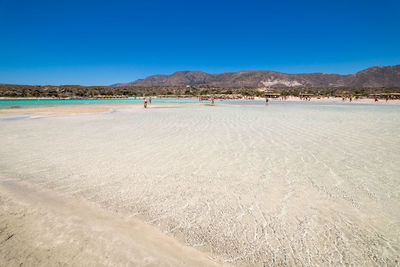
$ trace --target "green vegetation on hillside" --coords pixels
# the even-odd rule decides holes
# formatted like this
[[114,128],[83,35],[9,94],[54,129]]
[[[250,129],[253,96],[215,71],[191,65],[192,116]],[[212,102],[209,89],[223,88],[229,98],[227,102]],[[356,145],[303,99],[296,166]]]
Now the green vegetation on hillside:
[[25,97],[44,97],[65,98],[110,97],[114,96],[125,97],[145,96],[166,95],[184,95],[188,96],[211,95],[227,95],[238,94],[246,96],[263,96],[267,93],[274,93],[282,95],[290,95],[297,96],[301,94],[328,95],[365,95],[377,93],[385,93],[400,92],[400,87],[366,88],[349,88],[345,87],[339,88],[314,88],[296,87],[264,88],[222,88],[205,85],[199,86],[151,86],[147,87],[137,86],[123,86],[119,87],[103,86],[90,86],[68,85],[55,86],[49,85],[44,86],[24,85],[0,84],[0,97],[10,97],[14,98]]

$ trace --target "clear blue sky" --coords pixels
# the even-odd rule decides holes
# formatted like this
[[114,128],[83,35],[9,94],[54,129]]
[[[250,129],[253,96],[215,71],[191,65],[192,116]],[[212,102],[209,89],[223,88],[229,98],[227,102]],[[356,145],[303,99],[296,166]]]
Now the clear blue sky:
[[329,72],[346,74],[355,72],[372,65],[391,65],[400,64],[400,0],[314,1],[207,1],[164,1],[142,0],[138,1],[108,0],[47,0],[0,0],[0,83],[37,84],[65,84],[106,85],[118,82],[126,82],[154,74],[169,74],[179,70],[201,70],[213,73],[244,70],[273,70],[290,73]]

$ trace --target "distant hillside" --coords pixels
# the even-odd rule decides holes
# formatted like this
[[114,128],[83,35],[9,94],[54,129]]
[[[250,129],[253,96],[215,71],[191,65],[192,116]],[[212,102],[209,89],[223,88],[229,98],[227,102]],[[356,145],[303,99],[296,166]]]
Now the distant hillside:
[[193,86],[206,85],[229,88],[238,88],[242,87],[246,88],[267,87],[362,87],[366,88],[381,87],[396,87],[400,86],[400,64],[393,66],[374,66],[361,71],[354,74],[346,75],[323,73],[297,74],[289,74],[272,71],[250,71],[230,72],[218,74],[211,74],[200,71],[179,71],[169,75],[153,75],[146,78],[127,83],[114,84],[113,86],[184,86],[188,85]]

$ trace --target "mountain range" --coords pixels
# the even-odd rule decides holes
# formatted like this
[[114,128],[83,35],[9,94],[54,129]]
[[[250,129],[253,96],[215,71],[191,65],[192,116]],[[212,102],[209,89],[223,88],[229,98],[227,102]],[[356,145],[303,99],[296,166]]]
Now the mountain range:
[[228,72],[217,74],[212,74],[199,71],[178,71],[170,75],[154,75],[131,82],[115,84],[111,86],[191,86],[208,85],[218,87],[243,88],[270,87],[321,87],[325,88],[330,87],[400,87],[400,65],[393,66],[374,66],[358,72],[354,74],[345,75],[325,73],[312,73],[290,74],[273,71],[250,71]]

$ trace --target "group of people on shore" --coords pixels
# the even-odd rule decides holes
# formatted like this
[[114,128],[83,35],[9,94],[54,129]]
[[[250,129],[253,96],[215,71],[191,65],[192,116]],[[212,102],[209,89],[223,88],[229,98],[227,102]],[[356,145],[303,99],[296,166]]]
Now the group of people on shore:
[[211,104],[214,105],[215,99],[215,97],[213,96],[209,97],[211,98],[202,97],[198,97],[199,102],[200,102],[204,100],[211,100]]
[[[215,99],[225,100],[224,99],[226,98],[222,98],[211,96],[199,96],[198,98],[199,102],[206,100],[212,101],[210,102],[213,106],[215,103]],[[362,98],[358,96],[352,97],[354,96],[344,96],[342,97],[341,98],[344,103],[347,99],[350,103],[354,100],[362,99]],[[144,108],[146,109],[148,105],[152,103],[152,97],[148,97],[148,101],[146,97],[144,97],[143,100]],[[309,96],[299,96],[299,99],[305,101],[311,101],[312,98]],[[388,102],[388,100],[396,99],[389,96],[387,96],[384,98],[386,102]],[[265,95],[265,102],[268,106],[269,102],[269,97]],[[286,96],[281,96],[281,97],[277,99],[283,100],[287,100],[289,98]],[[378,102],[379,100],[377,96],[374,97],[374,102]],[[315,97],[318,99],[325,98],[322,96],[317,96],[319,97]],[[327,96],[328,99],[331,96]],[[276,98],[278,97],[274,97],[272,98]]]

